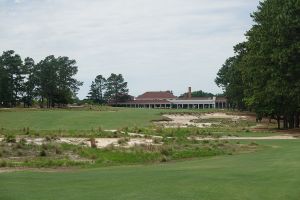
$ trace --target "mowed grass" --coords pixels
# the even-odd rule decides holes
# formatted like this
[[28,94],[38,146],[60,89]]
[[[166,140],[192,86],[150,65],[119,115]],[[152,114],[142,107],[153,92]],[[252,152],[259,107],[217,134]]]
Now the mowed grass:
[[57,130],[61,129],[66,130],[88,130],[93,128],[114,129],[126,127],[142,126],[146,126],[150,124],[152,120],[158,119],[162,116],[159,115],[160,111],[158,110],[151,110],[129,109],[121,109],[115,112],[113,111],[83,111],[61,110],[32,111],[0,112],[0,128],[11,129],[19,129],[28,127],[35,130]]
[[19,109],[8,111],[0,111],[0,128],[11,129],[21,129],[29,127],[30,129],[39,130],[89,130],[93,128],[97,129],[100,127],[104,129],[115,129],[127,127],[138,127],[149,126],[152,120],[157,120],[162,118],[161,113],[164,112],[204,112],[208,110],[171,110],[149,109],[121,109],[121,108],[116,111],[91,111],[85,110],[81,111],[77,110],[35,110]]
[[300,196],[300,140],[288,141],[281,141],[260,141],[259,144],[266,145],[266,148],[257,152],[248,153],[231,156],[221,156],[209,158],[155,165],[114,167],[59,173],[55,172],[51,173],[39,172],[24,172],[4,173],[0,174],[0,200],[15,200],[19,199],[26,200],[48,200],[53,199],[60,200],[115,199],[113,200],[122,199],[148,199],[181,200],[186,199],[221,200],[298,200]]

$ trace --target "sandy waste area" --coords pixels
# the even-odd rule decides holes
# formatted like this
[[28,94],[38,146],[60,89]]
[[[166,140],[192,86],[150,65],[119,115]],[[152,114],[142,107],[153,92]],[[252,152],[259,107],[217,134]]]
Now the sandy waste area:
[[[124,142],[121,144],[119,144],[119,140],[124,140],[121,138],[95,138],[95,140],[97,148],[104,148],[109,146],[112,145],[117,147],[120,146],[127,148],[132,147],[136,145],[160,145],[158,144],[154,144],[153,139],[141,138],[128,138],[128,141]],[[91,147],[91,142],[89,138],[85,138],[65,137],[61,137],[63,138],[58,138],[54,140],[52,140],[52,142],[61,143],[65,143],[69,144],[86,146]],[[48,142],[45,138],[25,138],[28,144],[33,143],[31,144],[41,145]],[[4,140],[0,137],[0,141]]]
[[214,124],[219,124],[217,123],[200,123],[194,122],[194,120],[201,119],[213,119],[220,118],[227,119],[231,119],[234,121],[243,120],[247,118],[246,116],[230,115],[225,114],[227,113],[207,113],[200,115],[180,114],[170,114],[162,115],[165,117],[171,119],[171,121],[167,121],[157,122],[156,124],[162,125],[167,128],[174,128],[179,127],[183,128],[192,126],[202,128],[209,127]]

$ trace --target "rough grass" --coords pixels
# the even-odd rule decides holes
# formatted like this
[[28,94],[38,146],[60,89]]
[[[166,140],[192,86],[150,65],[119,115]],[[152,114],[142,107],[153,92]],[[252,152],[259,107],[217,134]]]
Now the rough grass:
[[57,172],[48,173],[42,172],[27,172],[4,173],[0,174],[0,199],[16,200],[21,198],[23,200],[36,200],[41,199],[45,200],[56,199],[72,200],[99,199],[133,199],[162,199],[166,200],[170,199],[175,200],[189,199],[222,200],[244,199],[255,200],[299,200],[300,192],[298,188],[300,184],[300,141],[261,141],[257,143],[269,146],[261,151],[231,156],[221,156],[182,162],[174,162],[166,164],[139,166],[132,166],[112,167],[97,169],[90,169],[65,173]]

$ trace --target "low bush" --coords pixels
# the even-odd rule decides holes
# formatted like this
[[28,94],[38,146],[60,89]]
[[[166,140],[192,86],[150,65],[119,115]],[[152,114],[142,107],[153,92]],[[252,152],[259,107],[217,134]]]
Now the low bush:
[[16,143],[16,136],[11,134],[7,134],[6,136],[5,134],[4,140],[5,142],[10,143]]
[[47,155],[46,151],[44,149],[40,151],[39,156],[44,157],[48,156]]
[[0,163],[0,167],[7,167],[8,165],[8,164],[5,160],[1,160]]

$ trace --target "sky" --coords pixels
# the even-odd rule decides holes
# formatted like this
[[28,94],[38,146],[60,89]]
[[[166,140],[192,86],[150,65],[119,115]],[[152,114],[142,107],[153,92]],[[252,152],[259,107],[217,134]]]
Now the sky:
[[161,91],[172,90],[176,96],[186,92],[190,85],[193,91],[200,90],[215,93],[223,92],[214,82],[218,71],[227,58],[233,55],[233,46],[245,40],[245,32],[250,29],[253,23],[250,14],[256,10],[259,0],[0,0],[0,51],[13,50],[24,58],[30,56],[37,62],[49,55],[66,56],[77,61],[78,71],[76,78],[84,83],[78,94],[79,98],[85,98],[89,90],[89,86],[96,76],[100,74],[107,77],[112,73],[122,74],[127,82],[131,95],[136,96],[146,91]]

